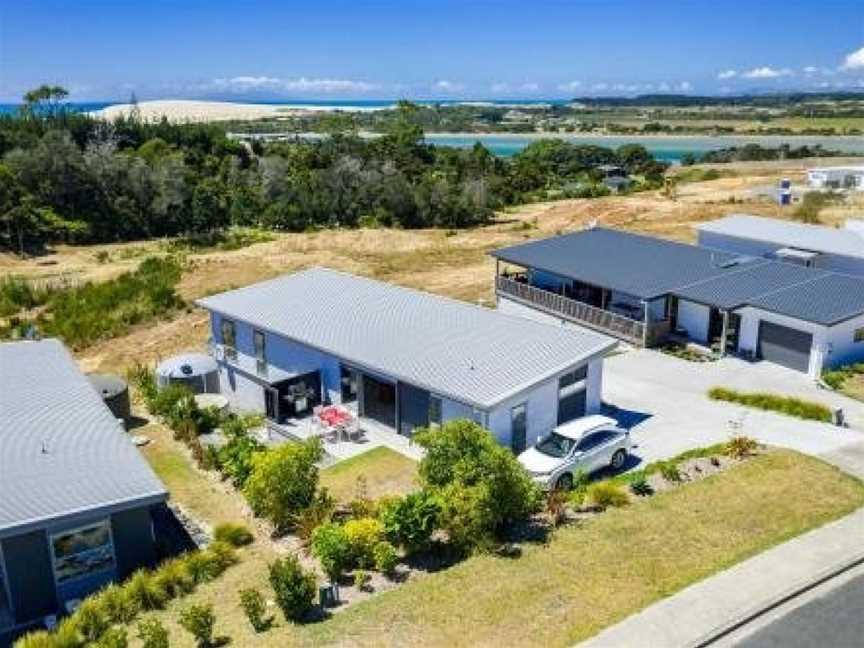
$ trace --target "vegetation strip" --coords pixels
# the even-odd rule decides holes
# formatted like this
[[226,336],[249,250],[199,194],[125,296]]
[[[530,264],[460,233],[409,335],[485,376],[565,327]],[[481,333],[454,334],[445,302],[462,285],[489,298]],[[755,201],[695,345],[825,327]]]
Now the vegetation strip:
[[772,411],[807,420],[813,420],[830,423],[833,416],[831,409],[819,403],[798,398],[785,396],[762,392],[741,392],[731,389],[720,387],[714,387],[708,391],[709,399],[735,403],[767,411]]

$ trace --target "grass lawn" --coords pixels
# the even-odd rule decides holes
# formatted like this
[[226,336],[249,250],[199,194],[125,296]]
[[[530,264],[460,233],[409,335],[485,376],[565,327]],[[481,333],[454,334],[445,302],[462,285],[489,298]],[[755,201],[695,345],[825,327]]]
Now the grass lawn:
[[190,637],[175,624],[179,609],[188,602],[209,601],[215,605],[217,634],[229,634],[234,646],[339,645],[565,645],[584,639],[655,601],[705,577],[805,531],[842,516],[864,505],[864,485],[825,463],[790,451],[772,451],[710,478],[653,497],[626,508],[611,511],[579,526],[560,529],[546,546],[528,545],[519,559],[479,556],[442,572],[413,580],[397,589],[358,604],[321,623],[293,627],[279,618],[277,626],[264,635],[253,634],[238,605],[237,588],[253,585],[268,593],[264,555],[244,555],[244,561],[216,582],[204,586],[186,600],[158,613],[170,629],[172,646],[194,646]]
[[417,470],[417,463],[401,454],[386,447],[379,447],[335,464],[323,470],[320,479],[321,485],[326,486],[337,501],[348,502],[356,496],[358,477],[365,476],[367,495],[375,500],[384,495],[406,493],[416,488]]

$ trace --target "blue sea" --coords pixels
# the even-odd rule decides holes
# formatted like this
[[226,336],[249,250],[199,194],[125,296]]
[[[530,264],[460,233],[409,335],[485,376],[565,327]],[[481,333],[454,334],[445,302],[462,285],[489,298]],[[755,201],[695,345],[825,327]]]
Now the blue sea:
[[[628,143],[641,143],[657,159],[678,163],[685,154],[690,153],[697,156],[708,151],[754,143],[767,147],[776,147],[786,143],[791,146],[820,145],[825,149],[838,150],[855,155],[864,155],[864,137],[856,136],[672,136],[638,136],[544,135],[541,137],[558,137],[572,143],[590,144],[613,148]],[[495,154],[504,157],[512,156],[542,136],[537,135],[501,134],[427,134],[426,141],[437,145],[459,147],[471,147],[478,141]],[[346,110],[366,110],[391,107],[396,102],[392,99],[340,100],[322,100],[246,101],[242,103],[257,103],[266,105],[327,107]],[[512,106],[563,104],[568,100],[532,99],[499,99],[468,101],[451,99],[438,100],[416,100],[422,104],[456,105],[460,104]],[[71,109],[81,112],[96,111],[121,102],[74,102],[67,104]],[[0,115],[14,113],[21,105],[14,103],[0,103]]]

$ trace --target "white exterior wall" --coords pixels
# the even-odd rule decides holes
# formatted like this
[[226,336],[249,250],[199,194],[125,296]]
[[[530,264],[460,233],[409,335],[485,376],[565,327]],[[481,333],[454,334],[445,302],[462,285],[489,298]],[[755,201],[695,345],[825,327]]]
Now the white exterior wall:
[[855,342],[854,337],[855,330],[864,328],[864,314],[826,329],[826,339],[829,346],[829,352],[825,360],[824,367],[833,367],[854,362],[864,361],[864,342]]
[[761,321],[765,321],[810,333],[813,335],[808,373],[811,377],[816,378],[820,375],[823,365],[828,362],[829,350],[827,345],[828,339],[828,328],[824,326],[765,311],[751,307],[746,307],[736,311],[741,315],[739,339],[739,351],[746,353],[751,353],[755,356],[758,346],[759,326]]
[[[528,390],[505,401],[490,412],[488,428],[502,445],[509,447],[511,443],[511,408],[521,404],[526,404],[527,427],[527,446],[531,445],[554,429],[557,425],[558,409],[558,382],[561,375],[573,371],[574,367]],[[602,375],[603,359],[599,358],[589,362],[586,380],[586,415],[600,412],[602,405]]]
[[677,309],[677,326],[686,330],[689,337],[695,341],[708,343],[710,308],[704,305],[681,299],[679,299]]

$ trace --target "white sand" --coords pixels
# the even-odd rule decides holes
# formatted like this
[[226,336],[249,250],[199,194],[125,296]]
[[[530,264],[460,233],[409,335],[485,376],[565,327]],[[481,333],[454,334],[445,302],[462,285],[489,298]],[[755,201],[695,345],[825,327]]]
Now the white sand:
[[[250,104],[227,102],[195,100],[154,100],[138,102],[138,108],[142,119],[146,121],[158,121],[164,117],[173,122],[204,122],[234,120],[251,120],[277,116],[290,117],[315,112],[338,110],[360,111],[377,110],[381,107],[367,107],[304,105],[282,105]],[[131,104],[117,104],[91,114],[109,119],[113,119],[120,115],[128,114],[132,107]]]

